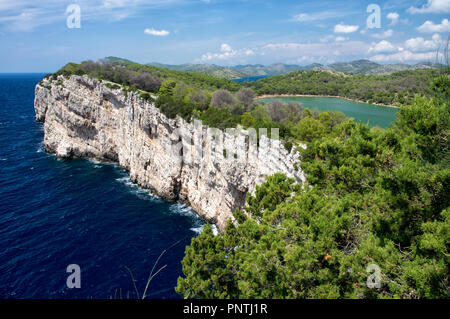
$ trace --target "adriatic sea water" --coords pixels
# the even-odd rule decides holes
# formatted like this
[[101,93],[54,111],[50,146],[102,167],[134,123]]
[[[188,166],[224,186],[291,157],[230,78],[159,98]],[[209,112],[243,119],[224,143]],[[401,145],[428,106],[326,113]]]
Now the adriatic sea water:
[[[136,298],[131,277],[125,267],[132,271],[141,295],[150,272],[159,255],[166,250],[158,265],[166,267],[153,279],[147,294],[149,298],[179,298],[174,289],[178,277],[182,274],[181,263],[185,248],[201,229],[203,222],[191,209],[180,204],[166,202],[151,195],[130,182],[128,174],[115,164],[102,163],[85,159],[60,160],[43,150],[43,124],[35,122],[33,105],[35,85],[43,78],[44,74],[0,74],[0,298]],[[65,283],[69,274],[66,270],[69,264],[78,264],[81,270],[81,288],[69,289]]]

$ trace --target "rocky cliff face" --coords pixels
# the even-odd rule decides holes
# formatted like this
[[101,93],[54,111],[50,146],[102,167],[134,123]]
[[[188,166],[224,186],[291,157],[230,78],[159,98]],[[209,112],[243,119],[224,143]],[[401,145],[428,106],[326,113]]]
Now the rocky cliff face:
[[261,183],[265,177],[279,171],[296,178],[299,182],[305,180],[303,173],[294,169],[298,156],[295,152],[288,153],[278,141],[262,137],[259,142],[259,147],[253,147],[246,130],[238,134],[225,134],[212,130],[198,122],[188,123],[181,118],[169,119],[156,108],[153,103],[140,99],[139,94],[111,88],[99,80],[75,75],[68,79],[61,76],[56,80],[45,79],[35,87],[35,106],[36,120],[44,122],[44,148],[60,157],[87,157],[117,162],[130,173],[131,180],[146,189],[167,200],[178,200],[188,203],[200,215],[223,231],[227,220],[232,217],[232,212],[244,204],[247,192],[252,192],[257,184]]

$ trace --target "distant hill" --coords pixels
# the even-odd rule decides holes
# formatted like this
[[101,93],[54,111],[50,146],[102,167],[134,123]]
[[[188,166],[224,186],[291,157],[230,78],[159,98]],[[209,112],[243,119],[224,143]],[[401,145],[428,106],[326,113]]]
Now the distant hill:
[[401,64],[379,65],[378,67],[368,71],[363,74],[371,75],[369,74],[380,75],[390,74],[395,72],[407,70],[426,69],[433,69],[442,67],[442,65],[437,63],[425,62],[421,63],[420,63],[413,65]]
[[235,79],[245,77],[247,74],[240,72],[239,70],[221,66],[208,64],[185,64],[177,65],[163,64],[154,62],[147,64],[153,66],[170,69],[171,70],[187,72],[192,72],[208,74],[209,75],[220,78]]
[[413,65],[403,64],[393,64],[383,65],[367,60],[363,59],[345,63],[335,63],[325,66],[315,68],[315,70],[331,70],[339,72],[348,73],[358,74],[373,75],[385,75],[400,71],[423,69],[437,68],[442,65],[434,63],[428,62],[424,62]]
[[243,73],[247,76],[254,76],[273,75],[277,75],[289,73],[301,70],[304,68],[298,65],[291,65],[279,63],[269,65],[265,66],[260,64],[250,65],[239,65],[231,67],[233,69],[238,70]]
[[300,71],[319,70],[358,74],[373,75],[386,75],[400,71],[435,68],[440,67],[440,64],[428,62],[424,62],[413,65],[403,64],[394,64],[384,65],[373,62],[369,60],[362,59],[357,61],[335,63],[328,65],[324,65],[317,63],[304,66],[279,63],[268,65],[257,64],[239,65],[226,67],[222,66],[206,64],[190,64],[172,65],[156,63],[149,63],[151,65],[178,71],[203,73],[222,78],[235,79],[249,77],[253,77],[275,75],[281,75],[293,72]]
[[427,68],[428,69],[407,70],[401,71],[388,75],[365,75],[361,74],[353,76],[342,72],[329,69],[326,71],[321,70],[299,71],[283,75],[266,77],[255,82],[250,82],[245,85],[251,87],[258,96],[275,94],[308,95],[339,96],[348,98],[354,100],[385,105],[393,105],[397,106],[410,105],[418,92],[426,96],[432,96],[433,93],[429,85],[430,81],[441,73],[440,70]]
[[380,67],[380,65],[376,63],[369,60],[358,60],[354,61],[345,63],[334,63],[329,65],[325,67],[322,68],[326,69],[330,69],[339,72],[347,73],[362,74],[366,74],[371,71]]
[[277,63],[265,66],[266,65],[258,64],[239,65],[227,67],[208,64],[187,64],[173,65],[153,62],[148,64],[149,65],[165,68],[178,71],[190,72],[203,73],[217,77],[233,79],[256,76],[279,75],[293,72],[301,70],[309,70],[323,66],[320,64],[312,64],[309,66],[290,65],[281,63]]
[[[175,71],[200,73],[205,74],[219,78],[232,79],[239,79],[249,77],[254,77],[276,75],[281,75],[293,72],[299,71],[320,70],[346,73],[370,75],[387,75],[396,72],[401,71],[421,69],[431,69],[441,67],[442,65],[430,62],[422,62],[414,65],[402,64],[391,64],[383,65],[364,59],[347,62],[342,62],[325,65],[314,63],[309,65],[303,66],[291,64],[276,63],[268,65],[256,64],[239,65],[226,67],[212,64],[193,64],[189,63],[177,65],[169,64],[165,64],[154,62],[146,64]],[[102,60],[114,64],[119,64],[126,65],[134,62],[129,60],[115,57],[108,57]]]
[[110,56],[111,57],[106,57],[101,60],[101,61],[109,63],[115,65],[127,65],[136,63],[134,62],[133,61],[121,58]]
[[[101,62],[124,67],[133,73],[148,73],[154,77],[162,81],[168,80],[168,79],[177,81],[179,83],[184,83],[195,88],[204,90],[213,91],[220,89],[225,89],[234,92],[241,88],[240,84],[223,77],[217,77],[198,72],[192,72],[180,71],[148,64],[144,65],[130,60],[110,56],[100,60]],[[71,64],[69,64],[57,72],[73,73]],[[80,66],[72,63],[75,70],[86,72],[78,69]],[[114,82],[118,79],[109,79],[110,81]],[[119,84],[123,84],[125,82],[119,82]],[[121,74],[120,70],[116,73]],[[130,76],[125,74],[124,77]]]
[[312,70],[318,70],[324,67],[324,65],[317,63],[313,63],[311,64],[310,64],[306,66],[301,67],[301,70],[307,71]]

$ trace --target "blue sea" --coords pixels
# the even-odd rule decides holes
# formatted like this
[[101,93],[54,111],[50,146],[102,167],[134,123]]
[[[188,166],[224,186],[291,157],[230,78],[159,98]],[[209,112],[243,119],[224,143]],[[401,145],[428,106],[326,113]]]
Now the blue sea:
[[258,76],[250,76],[242,78],[235,79],[231,79],[232,81],[240,83],[247,82],[255,82],[261,79],[272,76],[270,75],[260,75]]
[[[151,195],[129,181],[129,175],[116,164],[98,162],[86,159],[60,160],[43,150],[43,124],[35,122],[33,105],[35,85],[43,78],[44,74],[0,74],[0,298],[137,298],[127,266],[132,272],[141,295],[151,270],[158,257],[165,249],[166,252],[160,260],[158,266],[166,266],[152,281],[147,294],[149,298],[179,298],[174,289],[178,277],[182,274],[181,263],[185,248],[201,229],[203,222],[191,209],[180,204],[166,202]],[[81,270],[81,288],[69,289],[65,283],[69,274],[66,270],[69,264],[78,264]]]

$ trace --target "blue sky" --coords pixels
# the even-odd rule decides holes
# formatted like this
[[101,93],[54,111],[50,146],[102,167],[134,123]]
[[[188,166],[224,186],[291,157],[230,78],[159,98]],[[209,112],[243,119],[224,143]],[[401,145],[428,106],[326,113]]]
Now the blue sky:
[[[450,0],[324,1],[318,0],[314,1],[206,0],[40,0],[0,0],[0,72],[53,72],[68,62],[78,62],[110,56],[124,57],[140,63],[158,62],[175,64],[186,63],[212,63],[221,65],[287,63],[304,65],[315,62],[326,64],[365,58],[381,63],[413,63],[436,60],[436,50],[443,45],[450,33]],[[72,4],[78,4],[81,10],[81,28],[68,28],[66,8]],[[376,4],[380,7],[381,28],[367,28],[367,19],[370,14],[366,11],[368,4]]]

